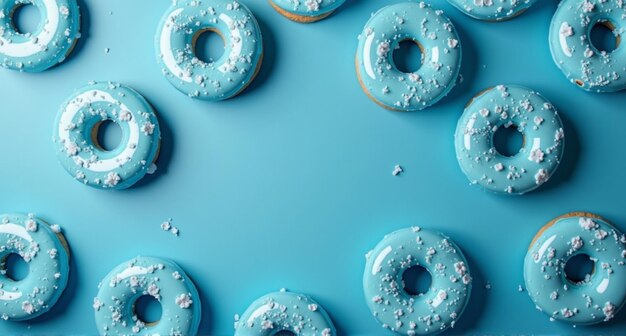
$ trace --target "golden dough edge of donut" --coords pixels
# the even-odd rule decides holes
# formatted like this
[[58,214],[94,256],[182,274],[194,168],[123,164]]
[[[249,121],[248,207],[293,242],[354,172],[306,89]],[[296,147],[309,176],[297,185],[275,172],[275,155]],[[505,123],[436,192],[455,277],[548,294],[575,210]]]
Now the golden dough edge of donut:
[[589,212],[576,211],[574,212],[570,212],[557,217],[553,219],[543,226],[536,234],[533,238],[528,248],[529,251],[537,240],[546,230],[552,226],[557,222],[562,219],[574,217],[583,217],[597,219],[601,220],[607,223],[611,223],[602,217],[593,213]]
[[359,56],[355,55],[355,64],[357,75],[358,80],[360,85],[362,89],[370,100],[371,100],[381,107],[387,110],[397,112],[406,112],[406,111],[390,107],[384,104],[375,98],[366,87],[361,78],[361,73],[360,73],[358,57]]
[[290,20],[295,22],[302,23],[313,23],[324,19],[332,14],[335,10],[316,16],[306,16],[293,14],[288,12],[284,10],[278,6],[271,0],[268,1],[274,9],[280,14]]
[[261,54],[259,57],[259,59],[253,74],[250,78],[247,83],[234,94],[230,97],[228,99],[236,97],[238,95],[247,89],[252,83],[256,78],[260,71],[264,58],[264,52],[261,52]]
[[[56,236],[59,240],[63,248],[66,252],[68,256],[68,265],[70,260],[71,256],[71,253],[68,241],[67,240],[62,232],[58,232],[58,233],[51,230]],[[49,228],[51,228],[50,224],[44,220],[40,218],[36,218],[38,222],[39,222],[45,225]]]

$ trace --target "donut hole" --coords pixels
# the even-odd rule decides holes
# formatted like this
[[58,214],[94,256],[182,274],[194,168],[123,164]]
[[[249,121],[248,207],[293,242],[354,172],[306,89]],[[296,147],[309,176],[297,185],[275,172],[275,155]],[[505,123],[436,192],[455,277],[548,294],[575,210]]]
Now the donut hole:
[[493,145],[498,153],[506,157],[510,157],[514,156],[519,153],[524,144],[524,137],[516,125],[512,125],[508,126],[500,127],[493,133]]
[[606,20],[602,20],[595,23],[591,29],[589,34],[589,38],[594,48],[599,51],[602,52],[610,53],[616,50],[619,46],[621,42],[621,36],[616,28],[615,24],[610,21]]
[[218,31],[214,29],[204,29],[197,32],[193,39],[194,55],[200,60],[206,63],[213,63],[221,58],[225,51],[226,42],[222,34]]
[[570,283],[577,285],[584,284],[589,282],[593,273],[595,269],[595,263],[588,254],[578,254],[571,257],[566,263],[564,267],[564,271],[565,277]]
[[22,34],[29,34],[35,33],[42,19],[40,9],[32,3],[23,3],[16,6],[12,13],[11,18],[12,23],[14,28],[17,33]]
[[15,253],[10,253],[3,258],[0,267],[0,272],[9,279],[15,281],[20,281],[26,278],[29,272],[29,265],[19,254]]
[[118,124],[112,120],[107,119],[99,122],[95,125],[92,134],[92,140],[95,145],[99,149],[103,151],[112,151],[120,146],[122,138],[122,130],[119,124]]
[[156,325],[161,320],[162,314],[162,306],[160,302],[153,296],[149,295],[141,295],[135,302],[133,308],[134,313],[136,317],[147,325],[152,326]]
[[402,276],[403,287],[405,292],[412,296],[417,296],[422,295],[428,292],[432,283],[432,276],[428,270],[422,266],[416,265],[405,270]]
[[406,39],[399,42],[393,52],[393,61],[396,68],[403,73],[413,73],[420,69],[423,63],[424,54],[422,45],[417,41],[410,39]]
[[296,336],[296,334],[294,332],[286,330],[282,330],[277,333],[274,334],[274,336]]

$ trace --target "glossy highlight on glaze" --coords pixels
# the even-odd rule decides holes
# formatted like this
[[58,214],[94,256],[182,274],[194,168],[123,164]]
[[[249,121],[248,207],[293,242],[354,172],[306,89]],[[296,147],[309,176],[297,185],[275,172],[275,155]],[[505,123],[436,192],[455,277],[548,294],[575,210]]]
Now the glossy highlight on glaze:
[[517,17],[533,5],[538,0],[448,0],[448,2],[467,15],[473,18],[485,21],[505,21]]
[[308,296],[303,294],[289,292],[285,290],[276,292],[265,295],[254,301],[238,319],[235,323],[235,336],[271,336],[281,332],[290,332],[299,336],[337,336],[335,328],[329,316],[321,305]]
[[[42,72],[64,61],[69,54],[80,37],[80,11],[76,0],[5,0],[0,2],[0,66],[13,70],[27,72]],[[21,33],[17,31],[13,22],[13,15],[18,8],[25,5],[34,5],[40,13],[40,23],[33,33]]]
[[[403,111],[417,111],[431,106],[447,95],[456,84],[461,64],[461,43],[452,22],[439,10],[434,9],[423,2],[407,2],[384,7],[373,15],[358,38],[359,42],[355,60],[359,82],[368,96],[378,104],[390,110]],[[393,60],[393,53],[402,41],[412,41],[419,45],[423,55],[421,67],[416,72],[406,73],[399,71]]]
[[[570,82],[587,91],[594,92],[613,92],[622,90],[626,88],[626,49],[620,41],[625,28],[626,7],[622,1],[574,0],[563,0],[559,5],[551,22],[549,36],[551,53],[554,61]],[[600,51],[592,44],[590,36],[591,31],[596,24],[603,24],[612,29],[616,37],[617,48],[613,52]]]
[[31,214],[2,214],[0,218],[0,258],[4,271],[4,264],[7,257],[11,254],[17,254],[28,264],[29,270],[28,274],[24,279],[16,281],[7,277],[5,271],[0,273],[0,318],[4,320],[20,321],[33,319],[49,311],[56,303],[65,289],[69,278],[69,249],[58,225],[50,226]]
[[[104,189],[124,189],[130,187],[142,178],[151,170],[157,169],[154,163],[158,154],[161,135],[156,115],[150,104],[136,91],[119,83],[109,82],[93,82],[74,93],[62,106],[56,118],[53,138],[58,158],[65,170],[78,181],[95,188]],[[97,130],[100,124],[108,119],[114,122],[122,129],[122,139],[118,147],[110,151],[102,149],[97,142]]]
[[[564,135],[562,123],[553,105],[541,95],[524,87],[512,85],[498,85],[479,94],[467,106],[458,123],[455,135],[456,154],[460,167],[472,184],[478,184],[490,191],[507,194],[522,194],[532,191],[548,181],[559,166],[564,149]],[[501,127],[515,127],[524,136],[524,144],[518,153],[510,157],[498,153],[493,144],[494,133]]]
[[[261,31],[253,13],[244,5],[234,0],[176,0],[166,12],[159,26],[155,42],[156,46],[157,59],[163,74],[174,87],[190,97],[211,101],[219,101],[233,97],[245,89],[252,81],[258,72],[262,63],[263,47]],[[212,31],[220,35],[225,43],[224,53],[219,59],[206,62],[196,57],[195,44],[198,36],[207,31]]]
[[309,23],[318,21],[327,17],[345,2],[345,0],[269,0],[270,4],[282,15],[293,21],[304,23]]
[[[462,314],[469,300],[472,280],[466,259],[458,246],[446,236],[435,231],[414,227],[396,231],[388,235],[367,255],[363,281],[364,291],[368,306],[373,315],[383,327],[401,335],[423,335],[436,334],[454,326]],[[419,295],[411,295],[404,290],[403,273],[410,268],[418,265],[424,267],[432,276],[432,283],[427,292]]]
[[[546,226],[537,236],[530,247],[524,261],[524,277],[528,293],[537,309],[548,315],[552,319],[574,324],[595,324],[611,320],[626,303],[626,236],[615,227],[596,215],[581,213],[572,213],[558,218]],[[594,270],[590,277],[579,283],[574,283],[566,277],[565,266],[570,259],[579,254],[587,254],[594,263]]]
[[[94,299],[93,306],[98,333],[105,335],[153,334],[182,336],[197,334],[201,316],[201,302],[196,288],[191,280],[177,264],[170,260],[152,257],[138,257],[121,264],[113,269],[100,283],[98,294]],[[162,315],[159,321],[147,324],[139,319],[134,310],[134,304],[140,297],[146,295],[153,296],[162,306]]]

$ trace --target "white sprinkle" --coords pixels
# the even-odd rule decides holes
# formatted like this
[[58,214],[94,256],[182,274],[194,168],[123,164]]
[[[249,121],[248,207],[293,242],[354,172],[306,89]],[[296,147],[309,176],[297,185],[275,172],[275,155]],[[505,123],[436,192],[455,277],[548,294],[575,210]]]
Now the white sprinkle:
[[393,176],[397,176],[403,172],[403,168],[399,165],[396,165],[394,168],[394,169],[392,173]]
[[25,221],[25,227],[27,231],[29,231],[33,232],[37,231],[38,227],[36,221],[32,219],[29,219]]
[[193,302],[189,294],[179,294],[175,299],[175,304],[184,309],[185,309],[189,308],[192,304]]

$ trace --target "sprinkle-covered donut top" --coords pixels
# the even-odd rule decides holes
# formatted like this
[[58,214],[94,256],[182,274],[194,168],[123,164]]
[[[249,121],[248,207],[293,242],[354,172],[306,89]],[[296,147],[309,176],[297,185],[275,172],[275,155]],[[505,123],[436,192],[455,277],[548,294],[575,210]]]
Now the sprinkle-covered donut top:
[[[183,336],[197,334],[201,316],[201,305],[199,296],[194,284],[181,268],[173,262],[165,259],[150,257],[137,257],[114,268],[100,283],[98,294],[93,301],[93,306],[98,332],[103,335],[127,335],[134,334]],[[137,317],[134,306],[137,300],[143,296],[151,296],[160,302],[162,309],[162,315],[159,321],[147,324]]]
[[[538,93],[524,87],[499,85],[483,92],[473,99],[466,108],[458,123],[455,138],[456,155],[462,169],[472,184],[478,184],[491,191],[509,194],[523,194],[533,190],[548,181],[559,165],[564,149],[564,133],[562,123],[553,105]],[[510,157],[498,153],[493,144],[494,133],[501,127],[516,127],[523,135],[524,143],[518,154]]]
[[335,327],[323,307],[307,295],[289,292],[285,290],[268,294],[254,301],[240,317],[236,315],[235,330],[235,336],[271,336],[283,332],[289,332],[296,335],[321,336],[332,336],[336,335]]
[[[555,62],[571,82],[588,91],[599,92],[612,92],[626,89],[626,49],[621,43],[621,37],[626,27],[626,4],[620,0],[611,1],[601,0],[563,0],[560,4],[552,20],[549,37],[550,43],[550,49]],[[617,49],[611,52],[598,50],[591,42],[590,35],[592,28],[597,24],[603,24],[611,28],[616,36]]]
[[[261,31],[255,18],[246,6],[236,1],[228,0],[179,0],[174,2],[165,14],[158,29],[156,41],[157,57],[163,73],[174,87],[191,97],[214,101],[227,99],[236,95],[248,86],[258,72],[262,59],[262,42]],[[195,54],[195,42],[199,35],[207,31],[213,31],[223,38],[225,45],[224,54],[217,60],[202,61]]]
[[[57,157],[67,172],[77,180],[92,187],[106,189],[122,189],[130,187],[152,169],[157,169],[154,164],[160,144],[160,131],[157,118],[150,104],[136,91],[119,83],[102,82],[100,83],[91,83],[75,92],[62,106],[57,116],[53,138],[57,151]],[[96,139],[99,125],[106,120],[114,121],[122,130],[122,139],[118,147],[110,151],[102,149]]]
[[491,21],[501,21],[511,19],[521,14],[536,2],[538,0],[447,0],[453,5],[467,15],[480,20]]
[[[357,72],[361,85],[370,98],[385,108],[400,111],[413,111],[427,108],[446,96],[455,85],[459,73],[461,61],[461,47],[459,38],[451,21],[439,10],[435,10],[423,2],[407,2],[384,7],[373,15],[358,38],[359,42],[356,57]],[[422,51],[422,65],[417,71],[410,73],[401,72],[395,65],[393,59],[393,51],[404,41],[414,41]]]
[[[373,315],[385,328],[402,335],[421,335],[434,334],[453,327],[463,312],[470,296],[472,279],[466,259],[456,244],[443,234],[433,231],[416,227],[399,230],[388,235],[367,255],[363,284],[366,300]],[[422,266],[430,273],[432,280],[431,285],[427,292],[419,295],[410,295],[404,288],[403,276],[405,271],[414,266]]]
[[[324,17],[331,13],[343,4],[346,0],[270,0],[270,3],[282,13],[284,12],[288,15],[287,17],[295,19],[297,21],[310,22]],[[299,20],[298,18],[304,18]]]
[[45,313],[51,309],[59,299],[67,284],[69,271],[69,249],[58,225],[50,226],[33,215],[13,214],[0,215],[0,259],[3,266],[7,257],[12,254],[18,254],[28,265],[28,275],[23,279],[16,281],[8,277],[4,267],[0,273],[0,317],[4,320],[27,320],[32,319]]
[[[0,65],[9,69],[27,72],[41,72],[63,61],[70,52],[80,35],[80,12],[76,0],[5,0],[0,2]],[[13,22],[13,15],[16,9],[27,4],[35,5],[41,14],[40,24],[33,33],[21,33],[17,31]]]
[[[541,231],[531,245],[524,262],[524,276],[528,292],[538,309],[549,315],[551,319],[577,324],[591,324],[611,320],[626,301],[626,236],[601,218],[588,214],[576,213],[558,218]],[[570,259],[580,254],[586,254],[594,263],[593,272],[583,282],[575,283],[568,279],[564,267]]]

